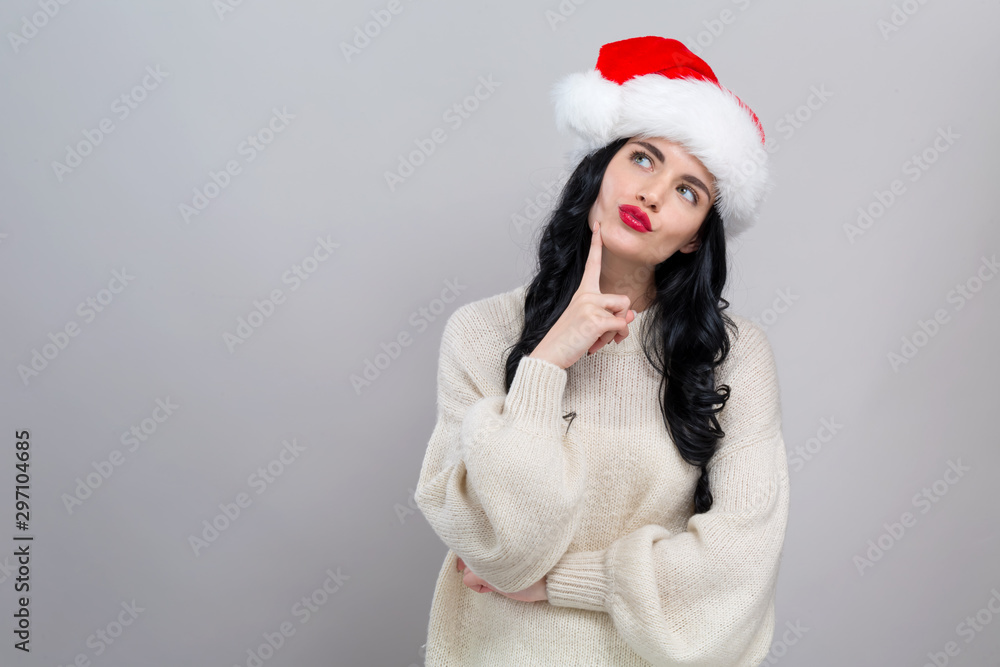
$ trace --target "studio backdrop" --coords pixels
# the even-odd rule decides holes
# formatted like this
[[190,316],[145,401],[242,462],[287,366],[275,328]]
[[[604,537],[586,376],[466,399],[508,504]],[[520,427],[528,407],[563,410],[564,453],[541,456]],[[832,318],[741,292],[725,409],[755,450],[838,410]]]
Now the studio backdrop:
[[792,495],[768,665],[995,665],[1000,651],[1000,457],[996,427],[1000,230],[996,206],[1000,4],[991,0],[810,3],[771,0],[478,2],[253,0],[141,1],[13,0],[0,9],[3,121],[0,125],[0,277],[2,281],[0,459],[0,665],[218,666],[421,666],[434,583],[448,550],[416,507],[414,490],[436,416],[436,374],[443,323],[459,306],[521,286],[532,277],[539,231],[561,192],[570,140],[556,131],[549,91],[560,76],[593,68],[600,44],[635,36],[658,35],[682,40],[756,111],[766,131],[775,184],[756,225],[730,246],[729,307],[764,328],[777,360]]

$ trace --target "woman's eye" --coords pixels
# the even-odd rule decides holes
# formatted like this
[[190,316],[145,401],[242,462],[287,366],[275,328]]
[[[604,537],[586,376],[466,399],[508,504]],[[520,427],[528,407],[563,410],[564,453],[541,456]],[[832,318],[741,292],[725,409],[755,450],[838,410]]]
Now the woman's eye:
[[650,158],[643,153],[639,151],[632,153],[632,160],[638,164],[640,160],[644,160],[648,163],[647,167],[652,165]]
[[689,187],[685,185],[681,185],[678,190],[682,192],[682,196],[689,199],[691,202],[696,204],[698,199],[696,193]]

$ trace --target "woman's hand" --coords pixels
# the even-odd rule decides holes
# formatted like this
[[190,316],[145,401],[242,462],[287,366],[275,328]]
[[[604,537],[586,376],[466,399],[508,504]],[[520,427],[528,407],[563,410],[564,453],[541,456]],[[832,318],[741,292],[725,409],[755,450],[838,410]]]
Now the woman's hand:
[[630,310],[631,301],[627,295],[603,294],[600,290],[601,263],[603,246],[600,232],[600,223],[595,223],[590,249],[581,282],[566,309],[529,356],[543,359],[567,369],[586,353],[594,353],[612,340],[618,343],[629,335],[628,325],[635,317],[634,311]]
[[470,569],[466,569],[465,565],[460,556],[457,560],[457,568],[459,572],[465,570],[463,579],[463,583],[474,591],[481,592],[496,592],[511,599],[529,602],[547,600],[546,585],[546,576],[539,581],[524,590],[513,593],[504,593],[491,588],[487,582],[476,575]]

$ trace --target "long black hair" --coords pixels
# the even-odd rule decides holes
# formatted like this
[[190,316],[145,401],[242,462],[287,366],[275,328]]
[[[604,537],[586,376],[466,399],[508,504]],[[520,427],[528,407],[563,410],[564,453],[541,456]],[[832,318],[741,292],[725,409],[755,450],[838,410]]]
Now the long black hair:
[[[677,252],[656,266],[652,277],[656,292],[650,314],[655,324],[650,328],[652,340],[644,339],[642,345],[647,358],[660,374],[661,410],[666,427],[679,452],[687,463],[702,468],[694,496],[695,514],[709,511],[713,502],[706,466],[715,452],[718,440],[725,435],[715,415],[722,410],[731,393],[728,385],[715,386],[715,368],[727,358],[731,344],[725,326],[737,331],[736,324],[723,312],[730,304],[722,296],[727,274],[724,224],[713,204],[699,231],[700,246],[692,253]],[[618,139],[585,157],[567,180],[558,203],[542,231],[539,243],[536,272],[525,294],[524,324],[519,341],[512,346],[506,361],[505,385],[509,392],[521,358],[531,353],[567,308],[582,279],[592,235],[588,222],[589,211],[597,198],[607,165],[629,138]],[[640,283],[648,282],[648,275]]]

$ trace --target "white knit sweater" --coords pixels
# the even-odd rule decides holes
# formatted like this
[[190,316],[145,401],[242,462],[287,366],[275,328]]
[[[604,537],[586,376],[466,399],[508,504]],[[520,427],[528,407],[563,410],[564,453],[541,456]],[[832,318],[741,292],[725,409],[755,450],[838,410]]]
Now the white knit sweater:
[[[708,467],[713,504],[709,512],[694,515],[693,492],[701,470],[682,460],[662,421],[658,375],[642,352],[640,328],[650,310],[639,312],[622,344],[610,344],[564,369],[544,360],[522,357],[509,394],[503,384],[506,350],[520,338],[526,284],[507,292],[461,306],[448,318],[441,341],[436,422],[420,472],[415,500],[432,527],[449,549],[438,576],[429,618],[426,667],[657,666],[751,667],[759,664],[769,652],[774,626],[774,598],[788,512],[789,484],[781,426],[779,386],[772,351],[763,330],[746,318],[729,313],[740,329],[725,363],[717,370],[716,384],[729,384],[732,394],[718,418],[725,435]],[[507,593],[525,589],[547,575],[547,601],[519,602],[494,592],[477,593],[465,586],[455,564],[457,556],[492,586]]]

